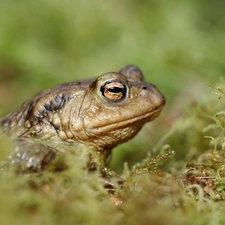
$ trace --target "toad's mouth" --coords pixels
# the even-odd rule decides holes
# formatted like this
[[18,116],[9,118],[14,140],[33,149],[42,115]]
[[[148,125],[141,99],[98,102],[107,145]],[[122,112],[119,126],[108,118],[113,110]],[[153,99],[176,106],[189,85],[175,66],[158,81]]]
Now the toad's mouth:
[[163,107],[162,106],[158,106],[160,107],[157,107],[153,110],[152,111],[139,116],[132,117],[128,119],[121,121],[114,121],[111,123],[101,126],[96,126],[88,129],[93,130],[97,129],[96,130],[101,133],[102,132],[108,132],[114,130],[119,129],[123,127],[128,127],[133,125],[131,124],[135,124],[135,126],[140,127],[141,127],[147,122],[149,122],[155,119],[160,113]]

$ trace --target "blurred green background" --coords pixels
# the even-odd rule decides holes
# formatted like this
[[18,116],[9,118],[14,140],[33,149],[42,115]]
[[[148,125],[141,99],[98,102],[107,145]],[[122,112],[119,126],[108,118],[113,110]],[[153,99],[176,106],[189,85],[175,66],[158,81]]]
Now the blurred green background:
[[[75,1],[69,0],[41,0],[37,1],[27,0],[1,0],[0,5],[0,116],[20,106],[22,102],[41,90],[64,82],[89,77],[93,77],[109,71],[116,71],[127,64],[135,64],[141,68],[147,81],[156,85],[166,96],[167,104],[163,113],[154,123],[147,126],[139,137],[132,141],[132,150],[129,144],[122,145],[117,152],[112,166],[116,168],[124,161],[132,162],[141,158],[154,146],[159,138],[170,129],[173,119],[179,116],[181,106],[194,101],[201,102],[201,94],[206,82],[214,82],[224,75],[225,69],[225,18],[224,14],[225,8],[225,1],[219,0],[186,0],[182,1],[176,0],[167,1],[157,0],[126,0],[122,1],[116,0],[112,1],[94,0]],[[133,148],[139,154],[131,154]],[[140,147],[140,142],[145,144]]]

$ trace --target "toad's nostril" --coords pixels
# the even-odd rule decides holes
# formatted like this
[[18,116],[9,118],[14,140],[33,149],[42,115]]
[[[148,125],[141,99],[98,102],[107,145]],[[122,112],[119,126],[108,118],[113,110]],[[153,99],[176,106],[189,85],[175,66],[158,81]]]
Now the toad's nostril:
[[146,90],[148,89],[148,87],[144,85],[144,86],[141,87],[141,89]]

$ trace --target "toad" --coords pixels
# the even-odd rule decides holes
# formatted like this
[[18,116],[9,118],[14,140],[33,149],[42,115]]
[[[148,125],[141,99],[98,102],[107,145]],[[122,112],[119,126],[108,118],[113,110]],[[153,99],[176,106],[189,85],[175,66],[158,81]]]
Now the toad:
[[61,151],[61,146],[85,146],[92,152],[98,153],[102,158],[104,162],[113,147],[134,137],[140,130],[144,124],[155,119],[160,113],[165,103],[165,99],[162,93],[152,84],[144,82],[142,73],[138,67],[129,64],[118,72],[108,72],[96,78],[70,82],[61,84],[55,87],[42,91],[26,102],[19,109],[12,112],[0,119],[0,123],[4,132],[17,139],[16,157],[17,161],[26,159],[28,168],[39,168],[46,164],[54,158],[55,154],[55,149]]

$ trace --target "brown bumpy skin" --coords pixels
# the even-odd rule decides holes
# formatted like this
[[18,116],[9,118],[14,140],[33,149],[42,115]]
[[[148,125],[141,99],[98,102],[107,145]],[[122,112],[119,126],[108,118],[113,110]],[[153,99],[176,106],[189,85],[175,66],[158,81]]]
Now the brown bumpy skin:
[[10,113],[0,120],[3,131],[13,136],[21,139],[32,138],[39,140],[48,140],[48,143],[57,142],[75,144],[82,144],[93,150],[101,152],[111,149],[118,144],[126,141],[136,135],[144,124],[156,118],[161,111],[165,103],[165,98],[155,86],[144,82],[142,73],[139,68],[129,64],[118,72],[111,72],[103,74],[96,79],[90,79],[79,81],[65,83],[41,92],[26,102],[17,110]]

